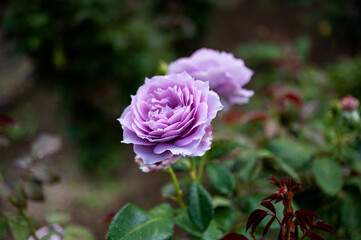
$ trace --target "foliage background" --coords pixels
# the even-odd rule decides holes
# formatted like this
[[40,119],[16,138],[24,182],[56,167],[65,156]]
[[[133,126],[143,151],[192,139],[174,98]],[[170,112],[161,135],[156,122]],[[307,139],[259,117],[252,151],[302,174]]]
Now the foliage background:
[[[255,89],[257,94],[249,105],[236,108],[226,123],[219,121],[219,138],[230,136],[261,151],[265,150],[288,162],[292,172],[274,159],[248,156],[249,151],[241,151],[240,155],[233,155],[226,164],[236,176],[239,191],[234,196],[241,219],[251,212],[267,187],[260,181],[271,174],[296,174],[310,187],[295,200],[301,207],[312,208],[334,226],[340,226],[335,237],[344,236],[356,240],[360,233],[355,230],[361,221],[357,213],[360,185],[348,181],[359,181],[360,141],[358,137],[344,153],[342,163],[336,167],[342,170],[342,187],[333,194],[322,193],[313,172],[303,170],[310,167],[313,154],[333,148],[332,136],[326,136],[330,129],[326,119],[333,101],[350,94],[360,99],[361,75],[361,33],[358,27],[361,17],[361,3],[357,1],[282,0],[232,1],[199,0],[193,1],[161,0],[131,1],[124,0],[36,1],[13,0],[1,2],[1,39],[0,112],[15,117],[19,127],[5,130],[12,144],[6,148],[1,148],[1,170],[7,178],[17,177],[17,173],[12,161],[25,153],[32,140],[41,132],[52,132],[64,137],[64,150],[51,159],[51,165],[62,175],[63,182],[57,186],[45,188],[48,198],[45,206],[34,203],[28,211],[41,222],[45,214],[59,211],[69,214],[73,223],[87,226],[100,240],[108,226],[97,221],[110,212],[116,211],[129,200],[149,209],[160,200],[160,187],[167,182],[167,176],[140,173],[132,161],[131,147],[119,144],[122,135],[120,126],[115,120],[129,103],[130,97],[145,78],[161,72],[160,61],[168,62],[186,55],[203,46],[232,52],[256,72],[249,89]],[[291,102],[285,113],[277,113],[275,106],[268,106],[281,92],[295,92],[313,111],[308,117]],[[274,134],[275,129],[261,122],[243,123],[241,117],[254,110],[267,111],[280,126],[281,131]],[[317,200],[310,202],[309,195],[315,196]],[[159,192],[152,190],[153,186],[157,186]],[[251,189],[244,188],[252,182]]]

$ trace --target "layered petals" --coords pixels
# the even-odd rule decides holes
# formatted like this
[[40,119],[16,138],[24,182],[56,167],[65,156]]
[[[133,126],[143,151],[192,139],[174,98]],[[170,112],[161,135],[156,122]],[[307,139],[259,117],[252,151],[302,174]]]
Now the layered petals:
[[150,79],[146,79],[145,84],[139,88],[135,96],[132,96],[132,100],[131,105],[126,108],[121,116],[118,120],[122,126],[124,133],[123,143],[134,144],[134,150],[137,155],[136,161],[144,172],[154,171],[167,167],[182,157],[191,156],[202,156],[210,147],[212,140],[212,132],[211,121],[223,107],[217,94],[210,89],[208,82],[196,80],[187,73],[183,72],[178,74],[172,74],[165,76],[156,76]]

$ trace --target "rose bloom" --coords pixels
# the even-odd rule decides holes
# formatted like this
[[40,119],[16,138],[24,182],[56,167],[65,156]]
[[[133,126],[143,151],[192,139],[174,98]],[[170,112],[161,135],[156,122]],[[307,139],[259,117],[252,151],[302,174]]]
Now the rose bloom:
[[215,50],[202,48],[193,53],[191,57],[181,58],[171,63],[168,69],[168,73],[179,73],[185,71],[196,79],[209,82],[211,89],[218,93],[225,108],[225,111],[229,110],[232,105],[237,104],[243,104],[248,103],[249,98],[253,96],[254,92],[243,88],[250,80],[253,74],[253,71],[246,67],[243,60],[234,58],[233,54],[221,52]]
[[[59,240],[63,239],[63,230],[61,226],[57,224],[54,224],[50,226],[45,226],[37,230],[35,234],[36,234],[37,238],[41,239],[46,236],[51,232],[53,232],[50,237],[46,239],[53,240]],[[29,240],[34,240],[34,237],[32,236],[27,239]]]
[[124,138],[123,143],[134,144],[134,151],[137,155],[135,160],[140,165],[140,169],[145,172],[154,171],[164,168],[175,162],[183,156],[202,156],[210,147],[212,139],[212,132],[211,121],[215,118],[217,113],[222,107],[219,97],[216,93],[210,90],[208,82],[196,80],[184,72],[179,74],[172,74],[165,76],[156,76],[150,79],[146,79],[144,84],[138,90],[135,96],[132,96],[131,104],[126,108],[121,116],[118,120],[121,124],[124,131]]

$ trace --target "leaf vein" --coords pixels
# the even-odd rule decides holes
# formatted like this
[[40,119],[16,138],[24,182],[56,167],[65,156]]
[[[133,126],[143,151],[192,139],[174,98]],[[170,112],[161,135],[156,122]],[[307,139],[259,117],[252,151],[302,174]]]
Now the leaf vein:
[[154,222],[159,221],[165,219],[165,217],[161,216],[163,217],[154,218],[138,226],[131,231],[127,233],[121,238],[119,240],[125,239],[127,237],[139,229],[143,228],[143,227],[148,225]]

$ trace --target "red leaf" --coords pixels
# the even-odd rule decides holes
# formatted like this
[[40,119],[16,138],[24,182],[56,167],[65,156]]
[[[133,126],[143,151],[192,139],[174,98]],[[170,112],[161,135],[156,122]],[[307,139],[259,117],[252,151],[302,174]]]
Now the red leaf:
[[257,218],[253,224],[252,228],[252,232],[256,232],[255,231],[257,227],[261,222],[268,214],[267,211],[266,213],[260,214],[258,218]]
[[267,233],[270,227],[274,221],[275,220],[275,216],[274,218],[273,216],[266,226],[263,231],[263,235],[264,237]]
[[302,215],[299,215],[295,217],[300,221],[298,222],[303,223],[303,226],[301,225],[303,227],[306,229],[307,229],[307,226],[313,230],[314,228],[314,227],[313,223],[312,218],[311,218],[307,216]]
[[265,201],[261,202],[261,205],[265,207],[271,211],[275,214],[276,214],[276,210],[273,204],[269,201]]
[[322,237],[317,234],[313,232],[307,232],[306,235],[307,236],[312,240],[324,240]]
[[0,115],[0,126],[16,126],[16,122],[11,118],[7,116],[3,115]]
[[287,177],[286,178],[287,185],[286,185],[289,192],[291,189],[291,178]]
[[282,184],[273,176],[270,178],[266,178],[266,180],[270,180],[271,182],[271,184],[278,186],[280,188],[282,188]]
[[[264,217],[268,214],[265,210],[259,209],[257,209],[251,213],[247,221],[246,230],[247,232],[249,228],[257,222],[257,220],[260,216],[264,216]],[[258,222],[257,226],[259,224]]]
[[292,187],[292,192],[301,191],[303,190],[302,187],[303,184],[302,183],[298,183]]
[[305,232],[306,228],[307,228],[306,223],[297,217],[296,216],[295,224],[300,226],[301,231],[304,232]]
[[257,239],[252,232],[250,234],[253,240],[264,240],[264,238],[262,237]]
[[333,233],[331,232],[333,232],[333,227],[322,220],[320,219],[316,221],[314,226],[319,229],[322,230],[329,232]]
[[237,233],[230,233],[226,235],[222,238],[219,240],[248,240],[245,236]]
[[282,187],[279,188],[285,188],[286,184],[284,179],[282,175],[281,182],[282,180]]
[[279,194],[273,194],[263,199],[262,201],[270,200],[271,201],[275,201],[275,203],[276,203],[283,200],[282,196]]
[[271,200],[276,200],[277,199],[279,195],[277,194],[272,194],[267,197],[263,199],[261,200],[263,201],[270,200],[273,201]]
[[295,213],[295,215],[302,215],[306,216],[319,218],[319,215],[316,213],[312,211],[305,209],[299,209],[301,210],[297,210]]

